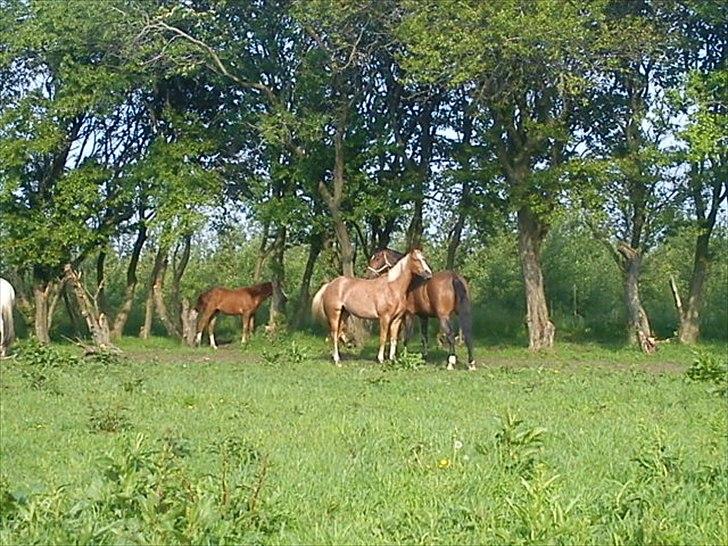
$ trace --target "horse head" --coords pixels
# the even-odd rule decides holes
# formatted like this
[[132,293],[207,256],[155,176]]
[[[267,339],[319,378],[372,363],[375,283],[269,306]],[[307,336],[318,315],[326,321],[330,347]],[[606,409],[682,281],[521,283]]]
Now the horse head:
[[366,274],[366,278],[372,279],[380,276],[391,269],[394,265],[404,257],[404,255],[398,252],[388,248],[384,248],[376,251],[371,257],[368,264]]
[[416,248],[407,253],[410,271],[414,274],[426,280],[432,278],[433,274],[431,269],[427,263],[421,250]]

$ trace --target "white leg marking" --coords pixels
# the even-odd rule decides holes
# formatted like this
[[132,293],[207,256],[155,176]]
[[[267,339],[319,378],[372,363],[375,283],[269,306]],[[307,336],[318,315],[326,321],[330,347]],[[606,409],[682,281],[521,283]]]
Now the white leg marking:
[[457,360],[455,355],[449,355],[448,358],[448,364],[447,369],[449,370],[453,370]]

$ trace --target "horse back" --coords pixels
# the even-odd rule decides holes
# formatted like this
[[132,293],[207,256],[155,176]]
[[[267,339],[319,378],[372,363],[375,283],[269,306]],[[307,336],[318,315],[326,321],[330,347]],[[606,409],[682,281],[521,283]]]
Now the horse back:
[[449,316],[456,310],[456,295],[454,281],[459,278],[465,284],[460,276],[451,271],[442,271],[434,273],[431,279],[427,280],[418,278],[413,282],[409,291],[407,300],[409,313],[425,316]]

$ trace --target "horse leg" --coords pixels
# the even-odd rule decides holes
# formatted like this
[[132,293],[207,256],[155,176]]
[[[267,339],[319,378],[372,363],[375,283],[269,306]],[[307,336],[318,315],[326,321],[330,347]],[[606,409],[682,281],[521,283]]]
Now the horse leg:
[[428,351],[428,328],[429,318],[425,316],[421,316],[420,319],[421,338],[423,355],[427,357]]
[[215,312],[215,309],[210,310],[206,309],[199,314],[197,319],[196,330],[195,343],[198,347],[201,344],[203,332],[208,326],[211,319]]
[[217,316],[218,315],[214,315],[210,320],[207,327],[210,345],[214,350],[218,348],[216,344],[214,333],[214,328]]
[[241,344],[245,344],[249,339],[249,328],[250,316],[247,314],[242,314],[241,317],[242,329],[241,340]]
[[453,333],[450,324],[449,318],[446,316],[440,316],[439,319],[442,332],[445,334],[448,344],[449,351],[448,360],[448,364],[447,369],[452,370],[457,361],[455,353],[455,341]]
[[391,323],[388,316],[380,316],[380,343],[378,355],[378,360],[380,364],[384,362],[384,356],[385,348],[387,340]]
[[342,313],[341,309],[333,311],[333,315],[329,319],[330,334],[333,342],[333,359],[336,366],[341,366],[340,362],[339,345],[339,338],[341,326]]
[[390,361],[394,361],[396,356],[396,351],[399,329],[403,318],[397,318],[392,321],[390,325],[390,330],[389,334],[390,340],[390,348],[389,357]]

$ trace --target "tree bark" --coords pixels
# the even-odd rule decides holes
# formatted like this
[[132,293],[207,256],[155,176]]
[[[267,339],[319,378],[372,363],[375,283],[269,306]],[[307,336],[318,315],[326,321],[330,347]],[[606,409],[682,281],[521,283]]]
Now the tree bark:
[[470,191],[470,187],[467,182],[463,184],[461,198],[458,207],[457,218],[449,237],[448,243],[446,263],[446,270],[453,270],[455,267],[456,255],[461,242],[462,232],[465,224],[466,216],[466,204]]
[[49,285],[36,284],[33,288],[34,297],[35,319],[34,324],[35,334],[39,342],[45,344],[50,343],[50,339],[49,330],[50,330],[49,319],[50,315],[49,310],[49,296],[48,291]]
[[526,204],[518,212],[518,232],[519,252],[524,282],[527,309],[526,320],[529,337],[529,348],[535,351],[552,347],[554,342],[555,328],[550,320],[540,261],[541,245],[546,233],[546,226],[541,222],[537,218]]
[[424,200],[426,184],[429,180],[433,145],[432,125],[433,113],[439,99],[435,97],[430,99],[423,104],[418,120],[420,128],[420,155],[414,187],[414,206],[413,215],[407,233],[408,249],[419,247],[421,243],[424,226],[423,220]]
[[50,342],[50,331],[56,306],[59,299],[62,283],[55,280],[46,281],[36,277],[33,288],[34,300],[34,315],[35,313],[34,328],[35,334],[39,342],[46,344]]
[[99,252],[96,263],[97,289],[97,295],[96,295],[98,307],[102,311],[106,311],[105,292],[105,285],[106,281],[105,274],[105,263],[107,255],[106,249],[102,248]]
[[69,263],[64,268],[65,279],[69,284],[73,290],[81,313],[91,334],[94,344],[101,348],[108,348],[112,346],[109,325],[106,314],[101,310],[98,298],[98,290],[97,296],[93,299],[88,295],[82,283],[78,274]]
[[70,298],[69,293],[70,290],[68,286],[65,286],[61,292],[67,314],[71,322],[74,333],[78,334],[81,332],[80,321],[77,313]]
[[140,331],[140,338],[145,339],[149,338],[153,324],[153,319],[155,308],[154,288],[156,284],[167,255],[168,249],[160,245],[155,256],[155,260],[149,281],[146,301],[145,306],[145,318],[144,323]]
[[268,256],[268,252],[267,245],[270,227],[270,223],[267,219],[263,224],[263,228],[261,236],[261,241],[255,266],[253,276],[253,280],[255,283],[259,283],[261,279],[263,267]]
[[343,114],[338,117],[334,138],[335,160],[333,175],[333,193],[328,189],[323,181],[319,181],[319,190],[330,212],[337,242],[338,243],[343,275],[354,277],[354,253],[351,239],[341,209],[345,179],[344,137],[346,116]]
[[126,281],[126,285],[123,300],[114,320],[111,335],[112,339],[118,339],[123,335],[123,331],[128,319],[131,310],[138,281],[136,274],[142,249],[147,237],[147,230],[146,225],[142,222],[139,227],[127,270]]
[[627,336],[629,344],[639,346],[644,353],[653,353],[656,349],[656,341],[651,330],[647,314],[642,305],[639,292],[639,281],[642,259],[641,253],[635,250],[625,243],[619,243],[617,249],[624,259],[623,266],[623,271],[625,295],[625,300],[628,316],[628,329]]
[[300,328],[309,314],[310,294],[310,285],[315,267],[316,261],[323,248],[324,244],[323,236],[318,233],[312,233],[310,237],[309,251],[299,290],[296,317],[294,323],[295,328]]
[[170,288],[170,292],[173,311],[175,316],[171,319],[176,322],[176,318],[179,317],[180,329],[182,329],[182,313],[181,282],[189,262],[191,250],[191,241],[192,235],[189,234],[183,238],[182,248],[182,252],[178,259],[175,259],[173,265],[173,273],[172,282]]
[[696,344],[700,335],[700,312],[705,281],[707,276],[709,261],[708,245],[711,231],[700,233],[697,239],[695,248],[693,269],[690,281],[688,296],[685,308],[679,311],[679,319],[678,338],[681,343]]
[[[154,303],[154,308],[168,335],[177,339],[181,339],[181,331],[171,319],[164,297],[164,282],[168,265],[168,247],[160,247],[155,261],[155,268],[157,272],[152,288],[152,292]],[[159,262],[159,267],[156,266]]]
[[270,333],[276,333],[280,328],[282,322],[285,317],[285,305],[286,301],[282,289],[285,278],[284,256],[287,233],[285,226],[281,225],[278,228],[273,245],[273,250],[272,269],[273,277],[272,281],[274,285],[271,299],[268,324],[266,330]]

